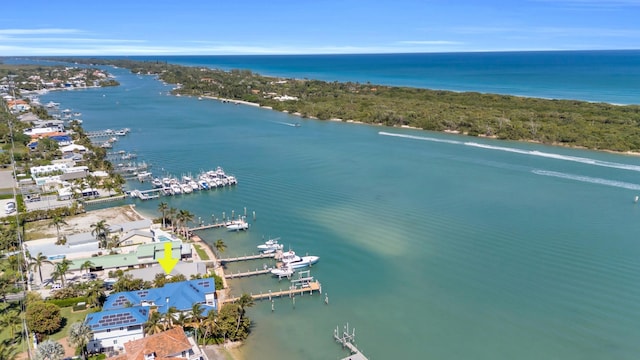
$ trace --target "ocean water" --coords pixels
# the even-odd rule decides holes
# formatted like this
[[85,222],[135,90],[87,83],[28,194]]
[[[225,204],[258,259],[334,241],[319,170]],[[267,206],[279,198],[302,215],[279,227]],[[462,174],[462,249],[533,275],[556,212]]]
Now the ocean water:
[[277,76],[316,79],[328,81],[345,81],[459,91],[469,91],[560,99],[572,99],[619,104],[640,104],[640,50],[620,51],[566,51],[510,52],[445,53],[393,54],[244,56],[156,56],[132,57],[132,59],[153,61],[157,60],[189,66],[199,66],[226,69],[250,69],[257,73]]
[[[246,359],[339,359],[348,355],[332,338],[333,329],[346,323],[356,328],[356,343],[369,358],[511,359],[635,359],[640,351],[640,291],[636,285],[640,278],[639,205],[632,201],[640,192],[640,158],[621,155],[401,129],[303,119],[269,110],[166,95],[170,88],[149,76],[135,76],[122,69],[112,69],[121,83],[121,87],[49,93],[40,100],[60,102],[62,107],[82,112],[85,130],[128,127],[133,131],[117,143],[115,150],[136,151],[140,159],[152,164],[154,175],[195,173],[220,166],[240,180],[237,187],[161,199],[173,207],[190,210],[203,220],[247,212],[252,227],[245,234],[212,229],[199,233],[208,243],[222,238],[228,246],[225,256],[252,253],[263,238],[277,237],[294,251],[321,256],[310,273],[322,283],[323,294],[275,300],[274,305],[259,301],[248,312],[254,323],[253,333],[241,350]],[[267,276],[230,281],[233,294],[283,289],[289,284]],[[138,211],[157,218],[158,201],[135,202]],[[229,272],[263,267],[264,260],[230,266]],[[130,183],[133,188],[148,184]],[[286,126],[297,121],[301,127]]]

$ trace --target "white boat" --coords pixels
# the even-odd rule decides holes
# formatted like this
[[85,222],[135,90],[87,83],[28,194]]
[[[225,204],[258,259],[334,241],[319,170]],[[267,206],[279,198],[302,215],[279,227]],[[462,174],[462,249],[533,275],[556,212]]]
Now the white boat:
[[154,188],[162,188],[163,186],[162,180],[159,179],[159,178],[155,178],[152,180],[152,184]]
[[264,244],[258,245],[257,248],[264,253],[272,253],[278,250],[282,250],[284,246],[283,244],[279,244],[278,242],[279,238],[275,238],[277,239],[271,239],[267,240]]
[[285,265],[290,266],[294,269],[310,266],[318,262],[319,258],[318,256],[303,256],[301,257],[295,254],[295,252],[291,250],[287,252],[283,253],[280,259]]
[[45,107],[50,108],[54,108],[59,106],[61,104],[51,101],[45,105],[47,106]]
[[225,227],[230,231],[234,231],[247,230],[249,227],[249,225],[244,218],[239,218],[241,219],[233,220],[226,222]]
[[295,272],[294,268],[290,266],[285,264],[279,268],[272,269],[271,272],[274,275],[279,277],[280,278],[285,277],[289,277],[295,273]]
[[193,192],[193,188],[188,184],[184,184],[184,183],[180,185],[182,189],[182,192],[186,194],[188,193],[192,193]]
[[207,180],[199,180],[198,183],[202,190],[209,190],[209,184],[205,181]]
[[182,194],[182,188],[176,183],[172,183],[170,186],[171,190],[174,194]]

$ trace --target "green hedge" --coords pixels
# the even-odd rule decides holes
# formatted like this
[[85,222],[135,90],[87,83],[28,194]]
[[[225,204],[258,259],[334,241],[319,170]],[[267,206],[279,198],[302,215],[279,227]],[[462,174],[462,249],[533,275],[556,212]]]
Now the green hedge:
[[46,302],[54,304],[60,307],[66,307],[75,306],[77,303],[82,302],[87,302],[87,298],[85,297],[73,297],[75,298],[59,299],[54,299],[46,300]]

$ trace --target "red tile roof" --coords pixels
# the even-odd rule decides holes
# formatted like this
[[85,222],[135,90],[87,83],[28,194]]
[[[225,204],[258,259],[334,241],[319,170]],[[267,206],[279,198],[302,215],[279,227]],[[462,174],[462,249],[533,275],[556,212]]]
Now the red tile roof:
[[126,354],[111,358],[107,360],[144,360],[144,354],[155,353],[155,360],[187,360],[182,357],[168,357],[172,355],[176,356],[181,354],[183,351],[188,352],[191,346],[182,328],[176,327],[172,329],[158,334],[151,335],[141,339],[127,342],[124,345]]

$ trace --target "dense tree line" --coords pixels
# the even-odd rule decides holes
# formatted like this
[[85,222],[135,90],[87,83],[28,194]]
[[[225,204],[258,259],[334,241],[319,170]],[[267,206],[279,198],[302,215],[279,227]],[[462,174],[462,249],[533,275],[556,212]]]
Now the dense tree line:
[[[129,60],[83,59],[71,59],[57,58],[63,61],[82,61],[95,65],[113,65],[127,68],[136,73],[158,75],[163,81],[182,85],[174,92],[186,95],[202,96],[206,95],[253,102],[281,111],[285,111],[323,120],[332,119],[350,120],[389,126],[410,126],[433,131],[453,131],[472,136],[488,136],[502,139],[539,142],[549,144],[570,146],[601,150],[626,151],[640,151],[640,106],[625,106],[569,100],[552,100],[470,92],[457,92],[345,82],[329,82],[305,79],[287,79],[262,76],[247,70],[233,70],[229,71],[173,65],[157,61],[138,62]],[[277,101],[274,95],[298,97],[298,101]]]

